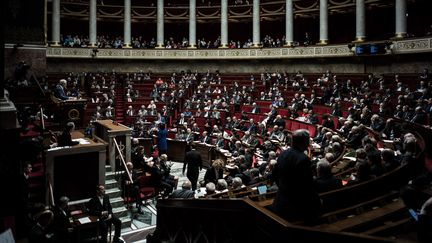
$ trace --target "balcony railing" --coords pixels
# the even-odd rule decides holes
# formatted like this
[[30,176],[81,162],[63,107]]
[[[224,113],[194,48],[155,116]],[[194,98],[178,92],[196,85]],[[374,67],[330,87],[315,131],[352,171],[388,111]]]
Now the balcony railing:
[[[176,59],[213,59],[218,60],[231,59],[284,59],[307,58],[340,57],[347,57],[356,55],[352,48],[349,48],[347,44],[340,45],[331,45],[319,46],[297,47],[267,48],[235,49],[125,49],[109,49],[50,47],[47,48],[47,58],[86,58],[109,59]],[[391,41],[386,55],[397,54],[432,52],[432,36],[426,38],[404,39],[395,41]]]

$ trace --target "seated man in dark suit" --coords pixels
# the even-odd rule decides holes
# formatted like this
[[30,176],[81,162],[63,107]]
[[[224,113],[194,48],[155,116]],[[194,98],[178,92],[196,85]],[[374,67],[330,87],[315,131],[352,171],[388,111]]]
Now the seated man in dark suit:
[[67,81],[65,79],[61,79],[57,85],[56,86],[54,94],[55,97],[62,100],[67,100],[70,98],[66,95],[65,88],[66,90]]
[[74,236],[72,235],[73,231],[73,227],[70,220],[71,216],[70,212],[68,208],[69,198],[65,196],[62,196],[54,209],[54,220],[53,224],[54,236],[55,242],[73,242]]
[[123,173],[121,178],[122,192],[122,196],[123,198],[128,197],[132,198],[135,202],[139,213],[143,213],[141,208],[142,204],[142,201],[139,194],[140,194],[139,189],[139,176],[138,171],[135,170],[132,162],[127,162],[126,165],[127,169],[128,170]]
[[190,181],[189,180],[185,180],[187,181],[183,182],[182,187],[181,189],[174,190],[170,196],[168,197],[173,198],[180,198],[185,199],[194,198],[194,192],[192,189],[192,185]]
[[75,126],[73,122],[68,122],[63,132],[58,138],[58,145],[59,147],[66,146],[73,146],[78,144],[80,143],[76,141],[72,141],[71,134],[72,131],[74,130]]
[[98,185],[97,188],[96,194],[88,203],[89,215],[99,216],[100,227],[102,242],[107,242],[107,235],[108,229],[110,224],[114,224],[115,230],[113,242],[124,242],[120,239],[121,225],[121,221],[113,213],[111,204],[109,200],[109,196],[105,194],[105,187],[102,185]]

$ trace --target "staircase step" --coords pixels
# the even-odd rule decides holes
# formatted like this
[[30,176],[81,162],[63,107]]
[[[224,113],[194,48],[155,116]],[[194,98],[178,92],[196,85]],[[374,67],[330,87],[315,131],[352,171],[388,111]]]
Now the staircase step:
[[124,206],[123,198],[119,197],[115,197],[117,198],[110,198],[110,202],[113,208],[121,207],[125,207]]
[[123,206],[119,207],[117,207],[112,209],[113,213],[117,218],[128,217],[129,215],[129,211]]
[[132,220],[130,216],[129,215],[124,217],[118,218],[120,219],[122,223],[122,228],[121,226],[122,230],[124,228],[130,228],[132,223]]
[[111,166],[112,165],[105,165],[105,171],[107,172],[111,172],[112,171]]
[[105,175],[105,180],[109,180],[114,179],[114,181],[116,177],[116,173],[112,171],[108,171],[110,172],[106,172]]
[[106,194],[108,194],[110,198],[120,197],[121,196],[121,192],[119,188],[112,188],[110,189],[106,189]]
[[118,188],[119,184],[118,183],[115,179],[109,179],[111,180],[106,180],[105,183],[105,188],[107,189]]

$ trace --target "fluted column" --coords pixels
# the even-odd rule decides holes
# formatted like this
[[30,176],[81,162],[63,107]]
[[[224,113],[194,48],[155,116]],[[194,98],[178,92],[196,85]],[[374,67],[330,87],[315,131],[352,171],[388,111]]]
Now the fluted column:
[[129,48],[131,47],[131,0],[124,0],[124,47]]
[[60,0],[52,0],[52,8],[53,6],[52,13],[52,46],[60,46]]
[[287,46],[292,46],[294,41],[293,32],[293,20],[294,22],[293,13],[293,0],[286,0],[286,28],[285,35],[286,43],[283,43]]
[[164,0],[158,0],[157,3],[157,48],[164,48]]
[[356,0],[356,42],[361,42],[365,41],[366,37],[365,30],[365,0]]
[[395,5],[396,26],[395,35],[396,38],[402,38],[406,36],[407,32],[407,24],[406,13],[407,11],[406,0],[396,0]]
[[320,0],[320,39],[319,44],[324,44],[322,45],[328,44],[328,0]]
[[222,48],[226,48],[228,45],[228,0],[221,0],[221,46]]
[[89,13],[90,11],[89,22],[89,34],[90,46],[95,47],[97,44],[97,0],[90,0],[90,8]]
[[260,43],[260,4],[260,0],[253,0],[253,47],[259,47]]
[[196,48],[196,0],[190,0],[189,17],[189,47],[192,48]]

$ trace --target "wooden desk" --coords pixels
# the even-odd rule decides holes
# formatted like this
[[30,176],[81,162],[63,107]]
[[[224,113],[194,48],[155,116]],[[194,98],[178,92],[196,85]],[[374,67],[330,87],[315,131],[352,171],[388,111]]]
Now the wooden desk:
[[214,157],[213,155],[214,151],[214,147],[215,146],[206,144],[195,142],[197,152],[198,151],[201,155],[204,169],[205,168],[210,168]]
[[[46,162],[46,186],[51,180],[54,198],[57,199],[62,196],[67,195],[72,201],[90,198],[94,193],[94,186],[98,184],[104,184],[105,180],[106,143],[100,142],[96,142],[88,138],[84,138],[84,133],[77,131],[71,133],[73,139],[81,138],[89,144],[81,144],[70,147],[59,147],[52,149],[45,150]],[[47,204],[48,206],[49,200],[47,196]]]
[[112,120],[99,120],[95,122],[95,134],[104,141],[108,143],[108,154],[109,162],[113,171],[117,171],[121,164],[120,157],[116,155],[116,149],[114,139],[116,139],[125,160],[127,162],[131,161],[131,139],[132,129],[128,127],[118,123],[114,124]]
[[185,155],[187,146],[187,142],[185,141],[176,140],[172,139],[167,139],[167,151],[168,159],[171,160],[178,162],[184,162]]
[[[75,230],[77,235],[76,238],[77,242],[81,242],[83,241],[82,236],[83,231],[89,229],[95,229],[96,237],[96,242],[99,242],[100,229],[99,224],[99,220],[97,216],[89,216],[81,214],[82,215],[79,215],[73,216],[73,224],[74,232]],[[82,223],[78,222],[80,218],[86,218],[84,217],[89,217],[90,222]]]

